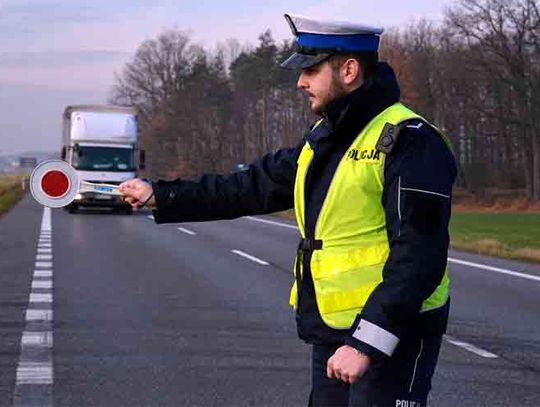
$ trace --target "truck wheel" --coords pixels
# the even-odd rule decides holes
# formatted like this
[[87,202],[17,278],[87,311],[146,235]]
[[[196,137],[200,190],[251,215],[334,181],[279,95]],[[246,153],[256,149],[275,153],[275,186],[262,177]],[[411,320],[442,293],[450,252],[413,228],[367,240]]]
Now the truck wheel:
[[73,204],[69,205],[67,210],[68,210],[69,213],[73,214],[77,212],[78,208],[78,206]]

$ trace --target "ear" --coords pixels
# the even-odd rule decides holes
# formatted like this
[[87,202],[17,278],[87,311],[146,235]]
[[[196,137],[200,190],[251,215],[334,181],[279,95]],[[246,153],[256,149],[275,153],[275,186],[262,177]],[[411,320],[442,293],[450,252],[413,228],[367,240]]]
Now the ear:
[[353,58],[348,58],[343,64],[341,68],[341,75],[344,85],[352,85],[358,80],[362,78],[361,66],[357,60]]

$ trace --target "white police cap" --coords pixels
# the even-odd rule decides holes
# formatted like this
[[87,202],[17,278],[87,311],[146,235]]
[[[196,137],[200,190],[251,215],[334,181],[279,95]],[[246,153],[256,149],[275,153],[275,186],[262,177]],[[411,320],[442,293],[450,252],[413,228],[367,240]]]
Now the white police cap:
[[336,52],[353,52],[357,53],[366,52],[377,52],[381,35],[385,29],[379,27],[342,21],[324,21],[298,15],[286,14],[284,16],[295,36],[297,51],[281,64],[282,68],[295,69],[304,69],[318,64]]

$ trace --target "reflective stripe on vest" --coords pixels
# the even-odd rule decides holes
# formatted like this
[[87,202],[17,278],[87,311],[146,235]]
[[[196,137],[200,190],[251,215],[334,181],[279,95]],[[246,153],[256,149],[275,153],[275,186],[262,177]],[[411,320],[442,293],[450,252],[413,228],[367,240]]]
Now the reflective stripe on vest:
[[[357,315],[362,309],[371,293],[382,280],[382,271],[389,254],[389,244],[387,235],[385,213],[381,201],[383,190],[384,153],[377,150],[375,146],[386,122],[395,125],[410,119],[424,119],[398,102],[389,107],[369,122],[350,146],[337,167],[317,220],[314,239],[322,241],[322,249],[312,251],[310,266],[318,309],[325,324],[333,328],[350,328]],[[305,177],[314,153],[307,142],[299,155],[295,186],[295,213],[301,236],[305,239]],[[422,311],[439,307],[447,302],[449,280],[446,271],[440,284],[432,294],[422,305]],[[295,308],[297,303],[297,286],[295,281],[291,291],[290,304]],[[301,256],[297,256],[293,272],[302,273]]]

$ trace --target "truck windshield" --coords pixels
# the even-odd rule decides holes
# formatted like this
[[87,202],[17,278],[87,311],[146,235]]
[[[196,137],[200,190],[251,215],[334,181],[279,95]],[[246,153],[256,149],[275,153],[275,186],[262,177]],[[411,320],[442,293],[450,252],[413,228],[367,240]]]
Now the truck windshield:
[[134,171],[134,156],[132,148],[102,147],[79,146],[78,151],[74,151],[73,156],[73,165],[75,169],[90,171]]

